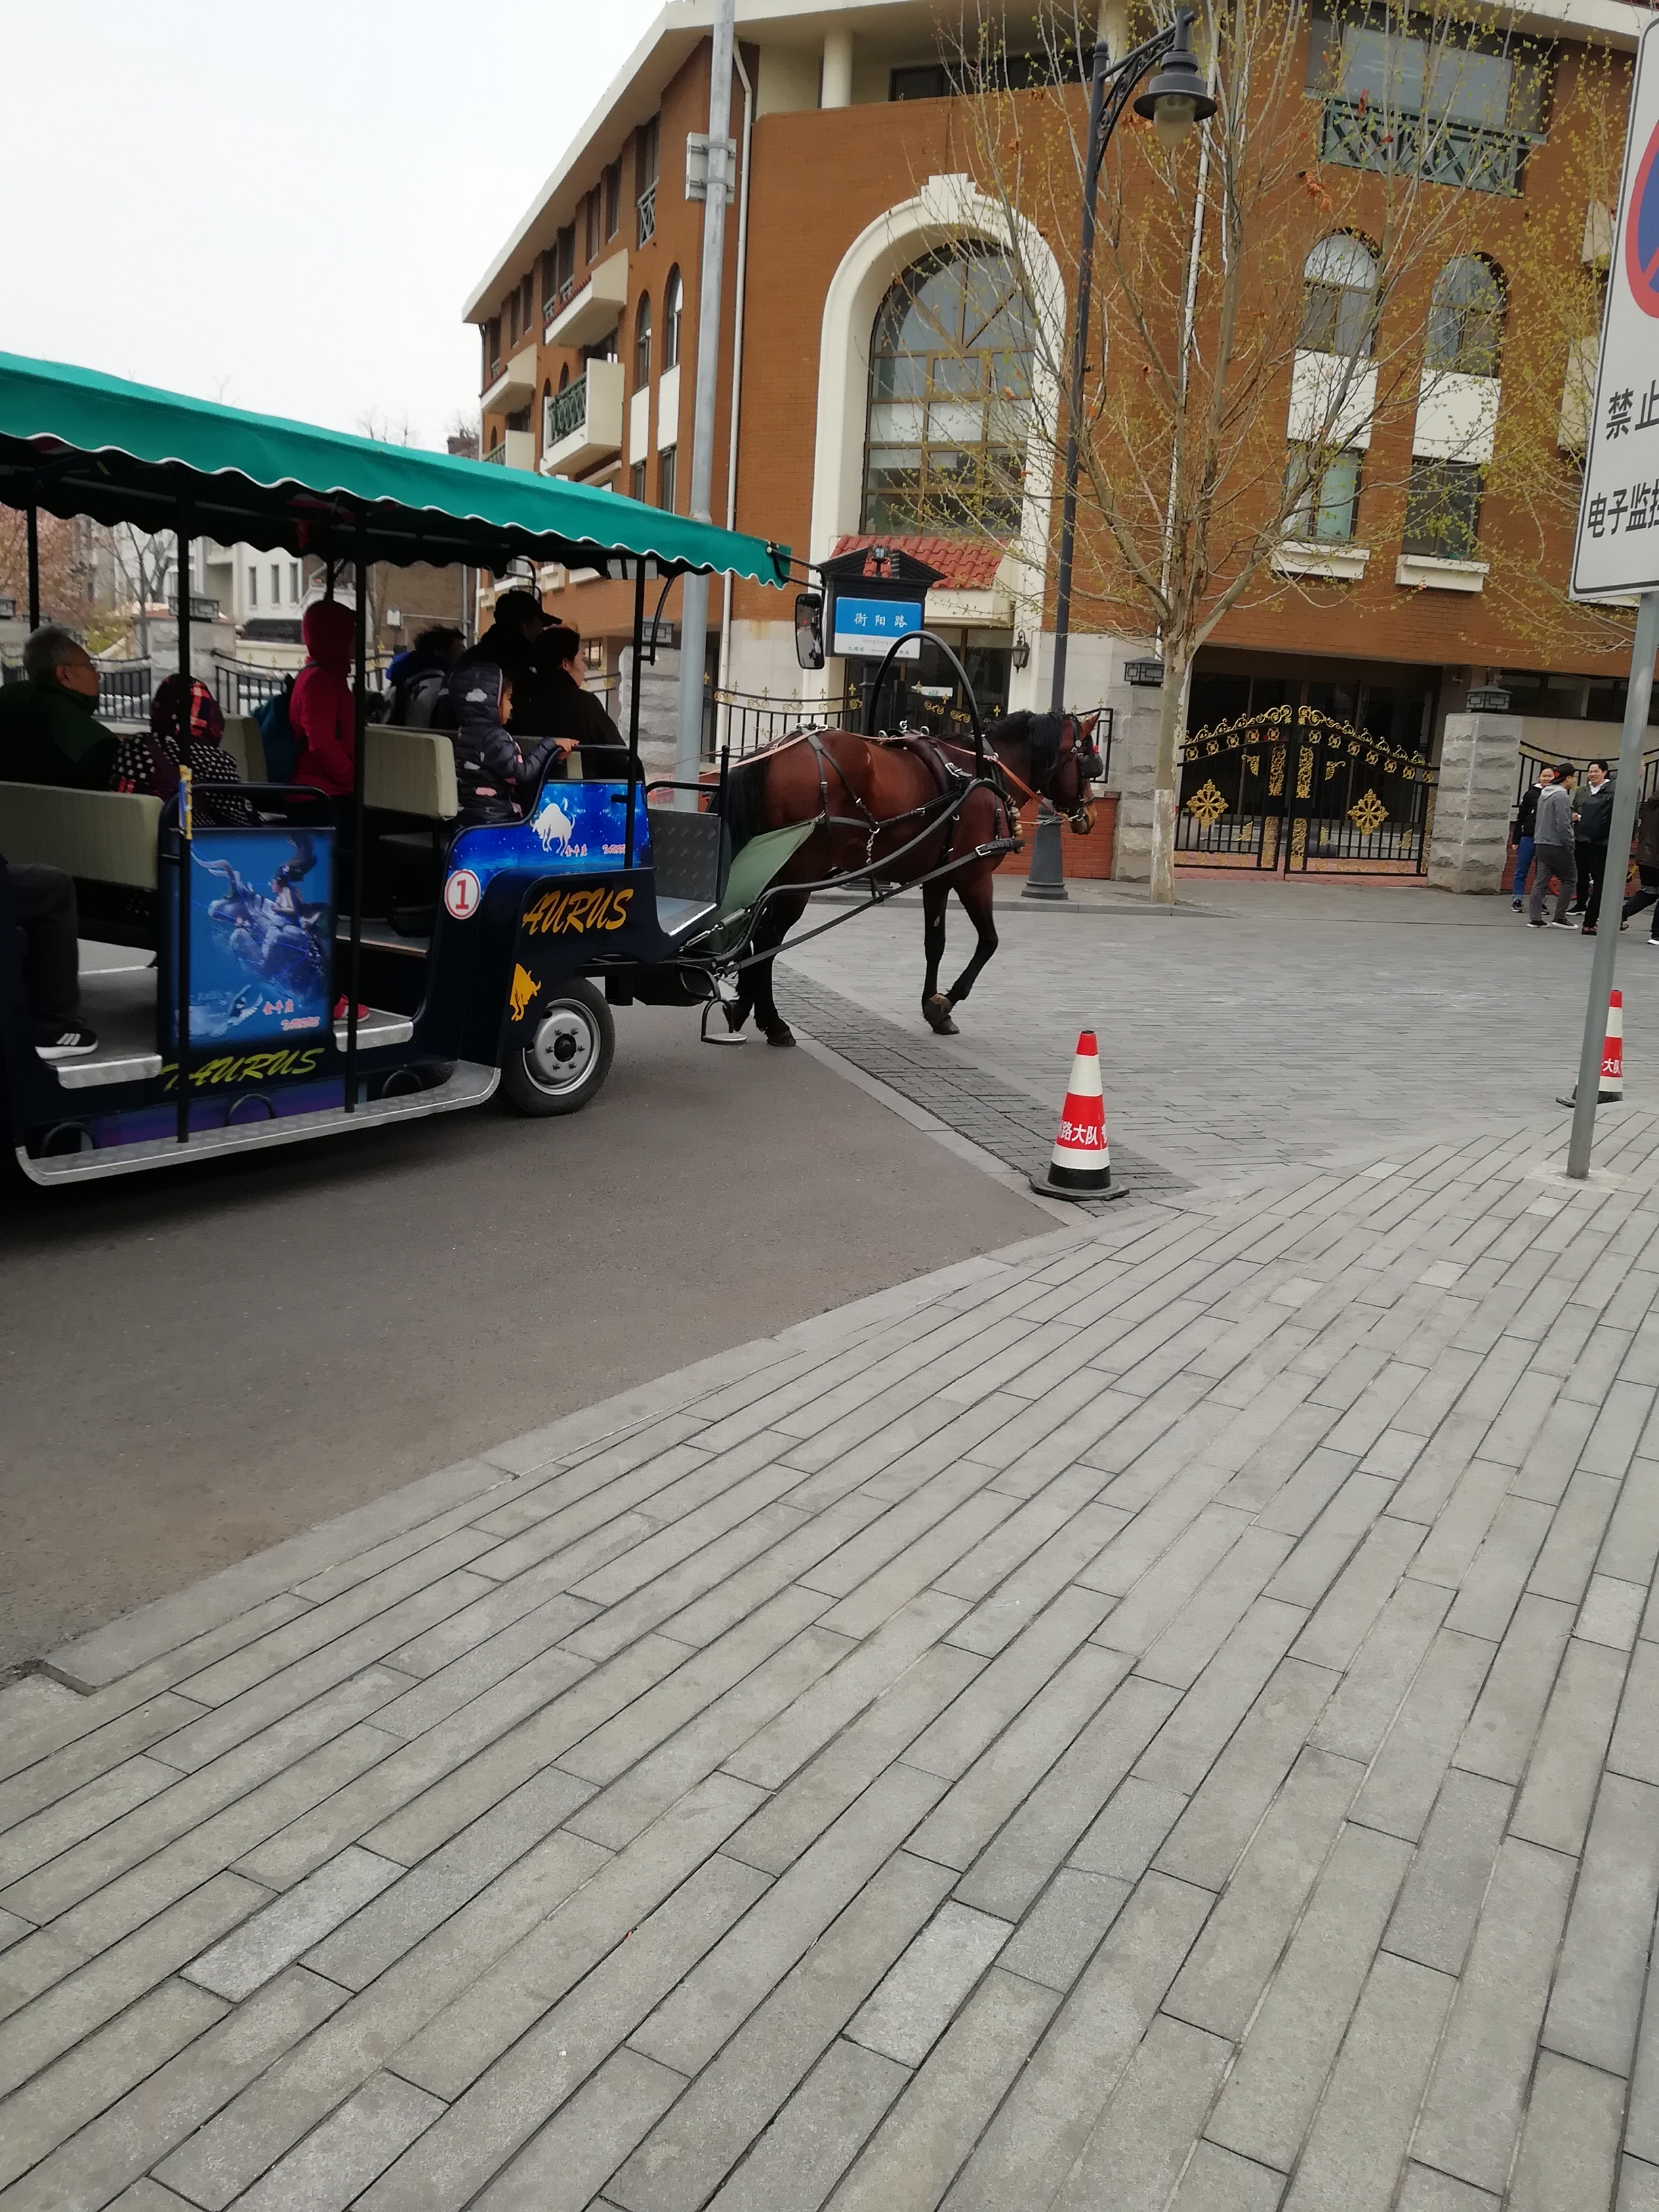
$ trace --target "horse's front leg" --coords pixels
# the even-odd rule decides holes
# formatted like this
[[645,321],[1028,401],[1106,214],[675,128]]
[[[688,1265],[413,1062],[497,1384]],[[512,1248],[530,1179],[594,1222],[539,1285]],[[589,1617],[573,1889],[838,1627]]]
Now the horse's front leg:
[[924,1016],[937,1034],[954,1034],[956,1026],[951,1018],[951,1001],[939,988],[939,973],[946,942],[946,910],[949,891],[949,882],[941,878],[923,884],[925,974],[922,1000]]
[[775,899],[757,928],[753,951],[763,957],[745,973],[751,981],[747,988],[757,1020],[769,1046],[787,1047],[794,1045],[794,1035],[777,1008],[774,994],[773,957],[787,932],[799,921],[808,902],[806,895],[793,895]]
[[990,863],[984,863],[956,883],[957,896],[976,933],[975,951],[947,994],[947,1005],[952,1007],[967,998],[980,972],[997,951],[999,940],[994,916],[993,872]]

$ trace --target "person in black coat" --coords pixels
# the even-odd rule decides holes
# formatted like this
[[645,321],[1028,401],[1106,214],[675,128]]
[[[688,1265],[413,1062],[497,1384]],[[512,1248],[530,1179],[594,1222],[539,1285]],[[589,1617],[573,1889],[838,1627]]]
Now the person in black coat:
[[1590,763],[1573,813],[1580,896],[1583,908],[1583,934],[1595,935],[1608,859],[1608,841],[1613,801],[1613,784],[1605,759]]
[[520,823],[534,798],[549,762],[570,748],[551,734],[528,746],[514,737],[507,726],[512,710],[513,686],[506,672],[493,661],[463,660],[450,676],[447,697],[456,724],[451,735],[456,757],[459,826]]
[[522,735],[550,732],[580,749],[582,776],[588,781],[625,780],[628,773],[628,749],[620,730],[598,699],[586,689],[580,635],[567,624],[555,623],[535,637],[529,648],[529,676],[523,690],[515,689],[514,730]]

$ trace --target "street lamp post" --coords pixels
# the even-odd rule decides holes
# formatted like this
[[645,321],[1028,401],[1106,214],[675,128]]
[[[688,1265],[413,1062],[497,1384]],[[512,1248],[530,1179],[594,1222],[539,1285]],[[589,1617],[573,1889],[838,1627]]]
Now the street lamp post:
[[[1053,714],[1064,713],[1076,520],[1079,421],[1083,407],[1091,300],[1097,187],[1105,149],[1141,77],[1161,63],[1147,89],[1133,100],[1134,110],[1152,122],[1162,146],[1176,148],[1194,125],[1215,113],[1217,103],[1207,91],[1191,49],[1190,29],[1197,11],[1182,7],[1170,23],[1115,64],[1103,43],[1096,44],[1091,58],[1089,116],[1085,158],[1079,262],[1068,401],[1050,704]],[[1024,898],[1066,900],[1059,817],[1046,801],[1040,800]]]

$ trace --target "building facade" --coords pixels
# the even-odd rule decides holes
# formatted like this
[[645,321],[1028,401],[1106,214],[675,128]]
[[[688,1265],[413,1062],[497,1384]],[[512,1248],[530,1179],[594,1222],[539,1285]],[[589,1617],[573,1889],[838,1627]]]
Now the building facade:
[[[941,15],[933,0],[738,0],[732,124],[739,178],[726,236],[714,519],[790,545],[807,562],[877,542],[915,551],[940,572],[927,614],[966,661],[981,703],[997,711],[1047,705],[1052,663],[1056,396],[1029,325],[1039,310],[1066,325],[1076,258],[1074,199],[1010,244],[1006,215],[974,181],[973,118],[940,57]],[[1440,137],[1480,187],[1474,240],[1423,276],[1428,346],[1417,406],[1387,428],[1364,421],[1310,490],[1262,582],[1224,618],[1195,659],[1183,708],[1189,732],[1258,720],[1268,746],[1287,713],[1447,769],[1435,879],[1462,889],[1495,884],[1507,800],[1522,757],[1614,747],[1625,669],[1616,637],[1540,638],[1489,584],[1494,544],[1521,526],[1481,487],[1504,416],[1504,365],[1525,343],[1524,285],[1510,281],[1534,214],[1571,241],[1563,264],[1577,278],[1607,258],[1605,207],[1564,207],[1577,176],[1550,125],[1589,49],[1615,57],[1610,99],[1626,96],[1618,67],[1649,11],[1623,0],[1565,0],[1519,12],[1545,69],[1522,70],[1495,34],[1472,40],[1468,115]],[[703,207],[686,194],[686,138],[708,125],[710,0],[669,0],[466,302],[479,334],[485,455],[684,510],[689,471]],[[1121,812],[1118,872],[1144,872],[1158,695],[1144,681],[1158,642],[1079,604],[1067,665],[1072,702],[1113,710]],[[793,595],[743,582],[711,592],[711,679],[725,696],[835,699],[868,672],[851,659],[804,678],[796,661]],[[1313,11],[1297,32],[1297,96],[1313,102],[1322,159],[1378,166],[1370,80],[1382,51],[1362,10],[1339,21]],[[1291,447],[1309,378],[1362,345],[1370,251],[1358,225],[1315,241],[1304,266],[1304,327],[1276,405]],[[547,568],[537,578],[545,600],[614,667],[632,615],[627,584]],[[1237,860],[1248,803],[1241,757],[1236,779],[1188,770],[1181,841],[1191,853]],[[928,653],[905,674],[914,704],[948,703],[954,678]],[[1560,388],[1559,469],[1572,469],[1574,387],[1588,364],[1577,358]],[[1568,528],[1549,526],[1531,565],[1566,582]],[[1410,41],[1395,38],[1385,66],[1410,78]],[[1432,805],[1412,795],[1425,866]]]

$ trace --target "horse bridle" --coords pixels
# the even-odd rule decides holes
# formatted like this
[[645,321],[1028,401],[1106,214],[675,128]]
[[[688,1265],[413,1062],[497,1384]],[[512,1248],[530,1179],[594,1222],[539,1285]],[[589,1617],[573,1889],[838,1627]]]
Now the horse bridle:
[[[1020,779],[999,757],[994,763],[994,774],[1017,787],[1028,797],[1048,803],[1081,835],[1093,827],[1093,814],[1085,797],[1086,785],[1079,767],[1078,798],[1070,807],[1063,808],[1054,800],[1049,788],[1062,763],[1068,758],[1081,762],[1078,740],[1081,732],[1081,718],[1064,712],[1059,718],[1060,726],[1053,757],[1046,769],[1039,773],[1035,787]],[[1068,731],[1073,740],[1068,751],[1066,741]]]

